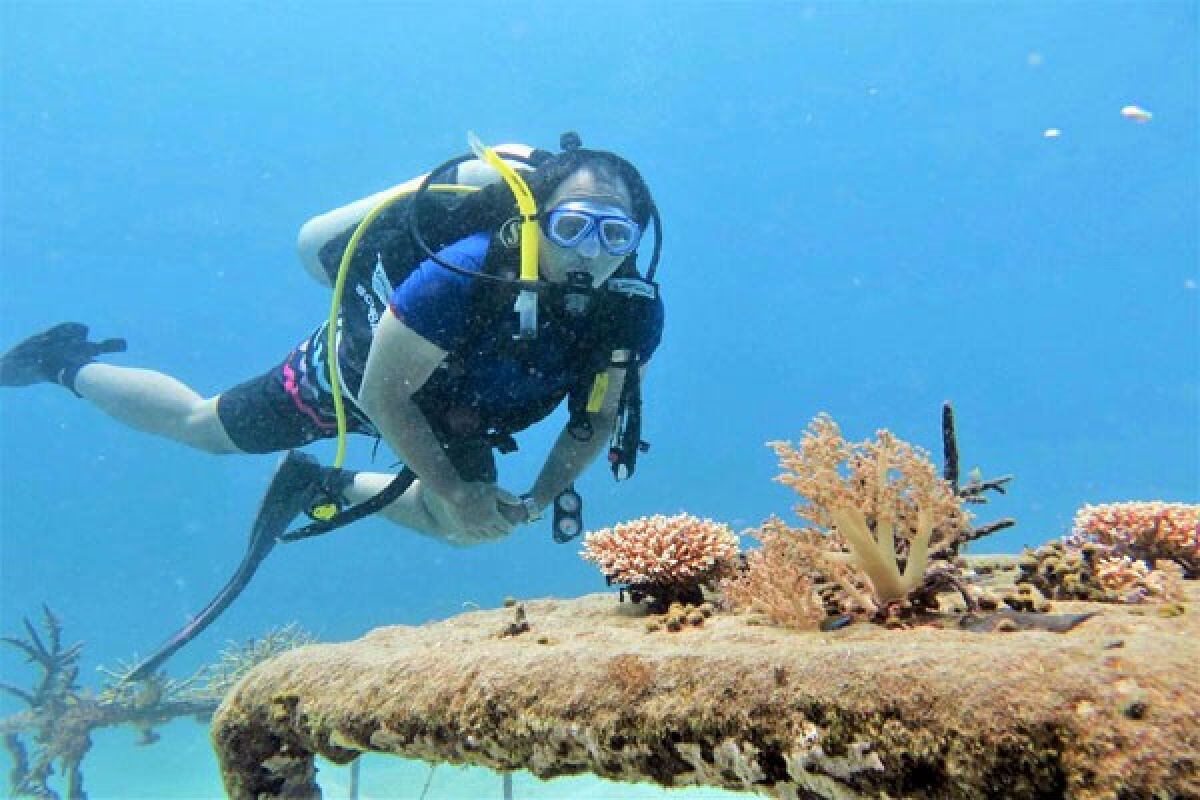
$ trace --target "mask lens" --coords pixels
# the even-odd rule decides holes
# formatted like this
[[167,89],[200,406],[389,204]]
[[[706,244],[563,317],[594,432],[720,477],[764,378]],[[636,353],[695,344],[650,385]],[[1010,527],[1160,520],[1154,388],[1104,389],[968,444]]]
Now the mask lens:
[[555,211],[551,218],[549,232],[553,241],[562,246],[570,247],[578,243],[588,232],[592,224],[592,218],[585,214],[571,211]]
[[627,254],[635,248],[638,240],[638,230],[636,225],[626,220],[614,219],[606,219],[601,224],[600,230],[602,240],[607,250],[614,255],[622,255]]

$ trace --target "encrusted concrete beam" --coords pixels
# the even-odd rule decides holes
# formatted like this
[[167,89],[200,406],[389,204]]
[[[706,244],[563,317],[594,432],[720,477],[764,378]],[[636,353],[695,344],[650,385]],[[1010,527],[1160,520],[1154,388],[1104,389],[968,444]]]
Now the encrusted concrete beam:
[[710,785],[784,798],[1200,798],[1200,631],[1197,584],[1192,583],[1189,612],[1167,617],[1154,608],[1058,603],[1058,611],[1103,611],[1071,632],[972,633],[957,629],[892,630],[862,624],[832,633],[804,633],[754,625],[746,615],[717,615],[679,632],[647,631],[646,619],[611,595],[525,603],[530,630],[511,635],[514,609],[478,611],[426,626],[381,628],[353,643],[306,646],[255,668],[224,701],[211,730],[231,798],[320,797],[312,762],[315,753],[342,764],[367,751],[532,773],[543,778],[588,772],[619,781],[652,781],[665,786]]

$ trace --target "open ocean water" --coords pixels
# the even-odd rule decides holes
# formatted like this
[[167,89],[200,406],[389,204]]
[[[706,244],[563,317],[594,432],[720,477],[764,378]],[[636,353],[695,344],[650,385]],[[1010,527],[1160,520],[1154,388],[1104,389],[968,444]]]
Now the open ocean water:
[[[556,148],[560,132],[578,130],[586,145],[617,151],[640,167],[663,213],[665,244],[659,276],[667,310],[666,333],[645,382],[645,436],[652,444],[632,482],[616,484],[600,463],[580,482],[588,529],[647,514],[687,511],[746,529],[794,504],[764,441],[797,437],[816,412],[828,411],[855,441],[884,427],[940,456],[940,404],[955,403],[963,467],[1016,475],[1009,494],[981,509],[981,520],[1013,515],[1020,525],[974,546],[973,552],[1009,552],[1065,534],[1080,504],[1135,499],[1198,501],[1200,403],[1198,301],[1197,2],[490,3],[4,2],[0,4],[0,349],[64,319],[87,322],[97,337],[126,336],[130,351],[108,361],[168,371],[212,395],[272,366],[325,316],[329,294],[303,271],[293,249],[297,230],[308,218],[402,181],[466,150],[466,134]],[[65,623],[64,639],[85,642],[80,683],[99,686],[98,668],[145,655],[206,602],[234,567],[275,456],[211,457],[122,428],[56,386],[0,392],[0,632],[15,636],[46,602]],[[168,666],[182,677],[222,648],[294,620],[321,640],[353,639],[380,625],[424,622],[517,596],[575,595],[605,589],[601,575],[538,525],[499,544],[459,551],[373,519],[331,536],[278,549],[234,607]],[[127,729],[100,732],[84,766],[90,798],[212,798],[222,791],[204,726],[179,719],[147,748]],[[725,793],[616,786],[582,778],[543,784],[517,774],[513,793],[519,798],[715,798]],[[424,763],[365,758],[361,798],[419,798],[430,769]],[[520,437],[521,451],[501,460],[501,485],[523,491],[563,420],[559,415]],[[426,798],[501,798],[498,774],[438,766]],[[26,687],[36,674],[14,648],[0,650],[0,682]],[[327,798],[345,796],[349,770],[322,769]],[[371,466],[370,441],[355,441],[348,464]],[[1120,113],[1132,104],[1151,114],[1146,122]],[[6,694],[0,717],[22,708]]]

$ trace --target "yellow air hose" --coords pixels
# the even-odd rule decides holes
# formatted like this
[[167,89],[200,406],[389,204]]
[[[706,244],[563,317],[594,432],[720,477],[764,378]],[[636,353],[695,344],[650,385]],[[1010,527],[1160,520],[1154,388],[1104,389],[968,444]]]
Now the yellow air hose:
[[538,277],[538,250],[537,207],[531,191],[522,177],[491,148],[484,145],[474,133],[468,133],[468,143],[475,156],[495,169],[507,184],[517,203],[521,216],[520,238],[521,256],[520,278],[524,281],[536,281]]
[[[406,186],[387,196],[370,211],[357,226],[350,238],[341,259],[333,290],[327,329],[327,347],[330,385],[333,398],[337,427],[337,447],[333,466],[340,469],[345,459],[347,426],[338,355],[338,322],[346,280],[352,260],[367,229],[380,215],[398,201],[414,193],[417,189]],[[431,184],[427,191],[464,194],[478,191],[480,187],[455,184]]]
[[[327,327],[327,360],[337,426],[337,442],[333,468],[341,468],[345,461],[347,425],[338,354],[338,321],[348,272],[359,245],[369,226],[385,211],[398,201],[415,193],[417,188],[409,188],[411,182],[382,199],[357,225],[345,248],[334,284]],[[522,217],[521,230],[521,280],[536,281],[538,276],[538,235],[536,218],[537,208],[531,192],[521,176],[499,156],[495,150],[484,145],[473,133],[468,133],[468,141],[474,154],[497,171],[509,187],[515,198]],[[463,194],[477,192],[481,187],[457,184],[431,184],[426,191]],[[332,503],[314,507],[310,513],[319,520],[331,518],[339,510]]]

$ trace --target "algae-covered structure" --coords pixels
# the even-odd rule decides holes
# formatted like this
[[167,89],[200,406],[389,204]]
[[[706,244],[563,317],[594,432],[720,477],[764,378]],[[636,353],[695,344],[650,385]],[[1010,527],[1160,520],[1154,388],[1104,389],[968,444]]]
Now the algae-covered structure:
[[[543,778],[588,772],[619,781],[649,781],[666,786],[714,785],[779,798],[1200,798],[1200,675],[1200,618],[1192,611],[1176,617],[1134,606],[1113,606],[1064,633],[1029,631],[977,633],[962,624],[968,616],[947,614],[937,625],[898,629],[860,623],[835,632],[801,631],[759,624],[753,614],[719,614],[676,633],[647,633],[642,610],[608,595],[524,602],[529,631],[508,636],[512,609],[477,611],[425,626],[381,628],[354,642],[300,647],[253,669],[226,698],[215,717],[212,732],[228,793],[233,798],[318,797],[314,756],[345,764],[367,751],[531,773]],[[1061,603],[1064,612],[1094,612],[1098,604]],[[1200,585],[1189,581],[1189,606],[1200,600]]]

